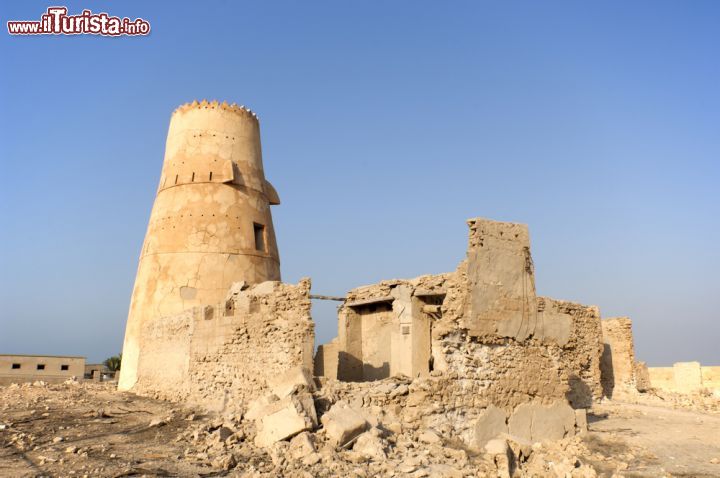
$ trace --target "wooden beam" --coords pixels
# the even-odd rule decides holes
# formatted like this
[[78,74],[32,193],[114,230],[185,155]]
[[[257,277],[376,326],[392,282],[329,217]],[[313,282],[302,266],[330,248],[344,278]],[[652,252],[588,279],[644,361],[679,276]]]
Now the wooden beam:
[[325,300],[338,301],[344,302],[346,298],[342,297],[332,296],[319,295],[315,295],[311,294],[309,297],[311,298],[309,299]]

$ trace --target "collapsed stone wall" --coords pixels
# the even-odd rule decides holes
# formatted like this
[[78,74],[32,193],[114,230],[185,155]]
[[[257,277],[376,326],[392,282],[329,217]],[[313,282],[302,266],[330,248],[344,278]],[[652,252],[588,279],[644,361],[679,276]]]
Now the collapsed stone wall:
[[216,410],[240,410],[251,400],[268,388],[268,380],[295,366],[301,366],[312,371],[312,351],[314,339],[314,327],[310,314],[310,281],[305,279],[294,285],[271,281],[248,287],[243,283],[234,284],[225,302],[214,306],[197,307],[171,317],[166,317],[149,324],[143,334],[146,344],[138,372],[137,393],[173,400],[182,400]]

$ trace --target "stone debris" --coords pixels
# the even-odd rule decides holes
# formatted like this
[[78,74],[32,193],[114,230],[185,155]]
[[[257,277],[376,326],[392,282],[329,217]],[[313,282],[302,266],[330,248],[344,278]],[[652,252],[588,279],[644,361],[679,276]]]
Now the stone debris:
[[314,429],[318,423],[312,395],[306,392],[289,396],[268,405],[260,412],[256,420],[257,432],[255,444],[260,447],[267,447],[277,442],[291,437],[301,432]]
[[166,418],[156,417],[151,420],[148,425],[149,428],[163,426],[167,424],[167,420]]
[[357,452],[373,460],[381,460],[386,458],[386,449],[388,445],[386,441],[381,438],[381,431],[376,428],[373,428],[361,434],[356,439],[352,449]]
[[266,407],[270,404],[279,400],[279,398],[274,394],[268,394],[260,397],[256,399],[250,401],[248,405],[244,416],[246,419],[253,420],[257,419]]
[[290,439],[289,455],[295,460],[303,459],[308,456],[315,453],[315,446],[311,435],[307,432],[303,432]]
[[546,405],[535,403],[522,404],[517,407],[508,421],[508,426],[510,435],[532,443],[541,443],[558,440],[575,434],[576,424],[576,418],[575,411],[566,404],[558,402],[551,405]]
[[[555,477],[628,476],[663,476],[657,461],[647,450],[607,441],[611,435],[594,432],[571,436],[569,430],[561,440],[533,443],[496,427],[489,435],[501,430],[500,435],[487,440],[481,449],[467,449],[459,434],[477,438],[476,422],[460,427],[468,419],[449,410],[436,414],[436,404],[429,401],[414,402],[413,407],[406,405],[421,388],[404,376],[372,382],[352,383],[325,381],[313,393],[297,390],[287,398],[266,403],[272,407],[282,401],[298,400],[306,412],[309,407],[308,396],[312,397],[320,423],[268,445],[257,446],[258,420],[237,413],[221,414],[181,408],[174,404],[133,395],[116,394],[104,384],[91,382],[78,385],[0,387],[0,414],[7,427],[0,432],[0,442],[6,449],[2,471],[9,476],[24,476],[27,465],[18,455],[6,455],[14,450],[27,454],[46,476],[118,476],[133,470],[140,475],[160,474],[160,469],[170,476],[190,476],[219,475],[257,477],[289,476],[298,477],[362,476],[366,477],[447,476]],[[336,415],[353,416],[362,430],[339,447],[327,432],[323,417]],[[518,407],[507,414],[548,411],[565,414],[550,404],[538,404],[531,407]],[[719,466],[710,461],[719,455],[714,453],[696,465],[710,467],[705,476],[713,476]],[[477,413],[485,418],[502,416],[489,405]],[[150,428],[146,425],[154,418],[165,419],[166,425]],[[408,394],[392,394],[403,385],[408,385]],[[576,426],[586,413],[574,411]],[[96,411],[102,408],[106,417],[98,419]],[[46,406],[49,417],[41,417]]]
[[441,437],[435,431],[431,430],[425,430],[418,435],[418,440],[423,443],[430,444],[436,444],[442,441]]
[[494,439],[508,433],[507,419],[506,412],[492,405],[479,414],[478,418],[474,427],[474,435],[472,443],[473,448],[479,450],[485,448],[488,443]]
[[484,444],[483,449],[486,453],[493,456],[498,455],[503,455],[507,453],[509,449],[508,443],[506,439],[500,438],[494,438],[489,440]]
[[314,380],[312,374],[304,367],[300,366],[296,366],[280,376],[276,379],[270,379],[269,384],[273,392],[277,397],[282,398],[287,396],[299,389],[303,389],[311,392],[314,391]]
[[321,421],[329,441],[335,446],[343,446],[362,433],[368,428],[368,423],[360,412],[350,407],[347,403],[341,401],[336,403],[322,416]]

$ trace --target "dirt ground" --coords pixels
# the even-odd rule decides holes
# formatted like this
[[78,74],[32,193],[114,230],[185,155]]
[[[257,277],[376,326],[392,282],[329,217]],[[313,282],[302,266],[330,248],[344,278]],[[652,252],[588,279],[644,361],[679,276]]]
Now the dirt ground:
[[[652,405],[616,402],[608,402],[595,406],[589,420],[589,431],[585,441],[591,451],[607,453],[611,450],[629,465],[622,473],[625,477],[652,477],[663,476],[686,477],[720,477],[720,415],[690,410],[676,409]],[[611,472],[600,462],[590,459],[590,462],[597,471]]]
[[[282,446],[266,451],[253,447],[241,417],[215,417],[169,403],[115,391],[113,385],[88,382],[48,385],[40,383],[0,387],[0,477],[103,477],[150,476],[206,477],[217,476],[348,476],[449,477],[502,475],[486,457],[472,455],[446,444],[426,444],[407,436],[389,437],[387,458],[373,460],[363,458],[352,452],[318,447],[317,458],[292,459],[292,445]],[[553,445],[535,446],[529,461],[517,465],[514,476],[699,477],[720,477],[720,415],[713,400],[711,408],[648,396],[633,403],[606,401],[596,405],[589,416],[589,433]]]

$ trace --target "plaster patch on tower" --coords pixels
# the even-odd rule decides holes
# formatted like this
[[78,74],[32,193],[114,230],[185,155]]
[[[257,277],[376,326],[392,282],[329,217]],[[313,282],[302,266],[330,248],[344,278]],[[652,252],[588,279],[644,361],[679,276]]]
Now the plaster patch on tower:
[[179,289],[180,295],[183,300],[192,300],[196,297],[197,293],[197,289],[193,287],[184,286]]

